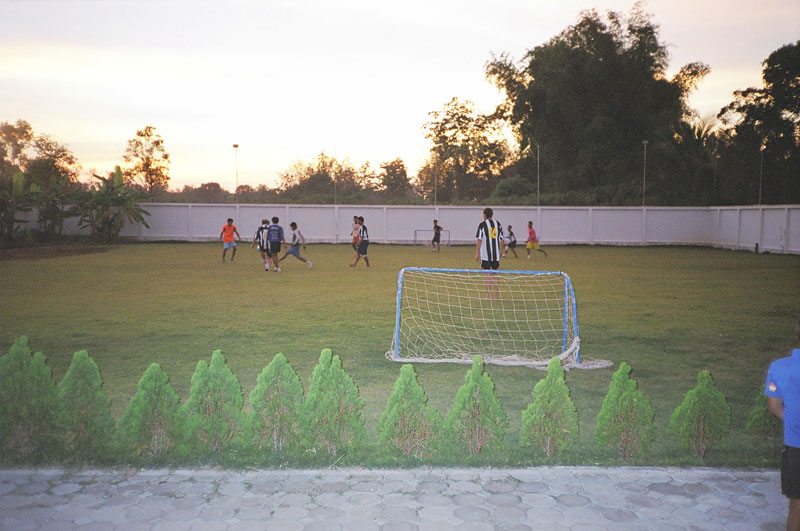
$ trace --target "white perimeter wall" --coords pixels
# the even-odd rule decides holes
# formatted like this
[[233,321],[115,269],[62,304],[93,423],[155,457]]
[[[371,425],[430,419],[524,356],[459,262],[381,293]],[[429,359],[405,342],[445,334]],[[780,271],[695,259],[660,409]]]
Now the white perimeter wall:
[[[756,243],[761,251],[800,254],[800,205],[776,206],[710,207],[494,207],[494,218],[505,226],[512,224],[519,240],[526,240],[527,220],[532,220],[542,244],[667,245],[695,245],[754,250]],[[142,240],[170,240],[203,241],[216,240],[227,217],[233,217],[243,239],[251,239],[262,218],[278,217],[287,231],[289,222],[295,221],[308,241],[337,243],[349,241],[353,215],[363,215],[372,243],[412,243],[415,229],[431,229],[433,218],[448,231],[452,244],[473,244],[482,206],[437,206],[283,205],[147,203],[141,206],[152,215],[146,218],[150,227],[127,224],[122,235]],[[65,233],[79,233],[75,218],[65,223]],[[432,232],[420,233],[421,239],[430,239]],[[28,220],[35,220],[35,214],[29,213]]]

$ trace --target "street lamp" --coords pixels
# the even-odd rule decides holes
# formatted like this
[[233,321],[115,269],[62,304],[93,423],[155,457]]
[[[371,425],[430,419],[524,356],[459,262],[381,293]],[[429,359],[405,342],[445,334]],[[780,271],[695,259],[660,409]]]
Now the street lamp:
[[236,186],[234,194],[238,189],[238,154],[238,144],[234,143],[233,147],[235,151],[235,168]]
[[645,207],[645,197],[646,181],[646,153],[648,142],[648,140],[643,140],[642,143],[644,151],[643,152],[643,176],[642,199],[642,207]]
[[536,144],[537,150],[537,207],[541,206],[540,205],[540,199],[539,201],[540,193],[540,173],[539,150],[539,145],[538,143]]
[[760,150],[760,164],[759,185],[758,204],[761,205],[762,203],[762,190],[763,170],[764,146],[763,141]]

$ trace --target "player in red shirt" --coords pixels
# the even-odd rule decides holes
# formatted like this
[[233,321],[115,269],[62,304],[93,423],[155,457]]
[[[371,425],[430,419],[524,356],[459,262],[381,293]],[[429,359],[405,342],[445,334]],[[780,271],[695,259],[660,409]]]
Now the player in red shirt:
[[236,253],[236,239],[242,240],[236,227],[233,223],[233,219],[228,217],[227,223],[223,226],[219,237],[223,244],[223,250],[222,261],[224,264],[227,250],[232,247],[231,262],[234,262],[234,258]]
[[541,252],[547,257],[547,252],[540,248],[538,238],[532,224],[532,221],[528,221],[528,238],[526,246],[527,255],[526,258],[529,259],[531,258],[531,249]]

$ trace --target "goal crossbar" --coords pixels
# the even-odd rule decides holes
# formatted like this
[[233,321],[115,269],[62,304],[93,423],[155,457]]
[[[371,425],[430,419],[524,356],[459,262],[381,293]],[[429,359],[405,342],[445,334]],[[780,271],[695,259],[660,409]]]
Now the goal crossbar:
[[399,272],[397,283],[397,304],[392,349],[385,354],[393,361],[434,363],[441,362],[471,363],[474,355],[481,354],[487,363],[506,365],[524,365],[542,368],[556,355],[566,364],[581,365],[576,302],[572,283],[567,273],[556,271],[457,269],[406,267]]

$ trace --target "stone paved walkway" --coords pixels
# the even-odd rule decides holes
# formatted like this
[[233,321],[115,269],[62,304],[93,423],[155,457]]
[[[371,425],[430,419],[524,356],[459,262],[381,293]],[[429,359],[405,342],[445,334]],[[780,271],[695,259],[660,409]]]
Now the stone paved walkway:
[[784,530],[788,502],[780,493],[779,471],[716,469],[559,467],[541,467],[522,469],[301,470],[236,471],[214,470],[135,470],[8,469],[0,471],[0,530],[59,530],[260,530],[532,530]]

